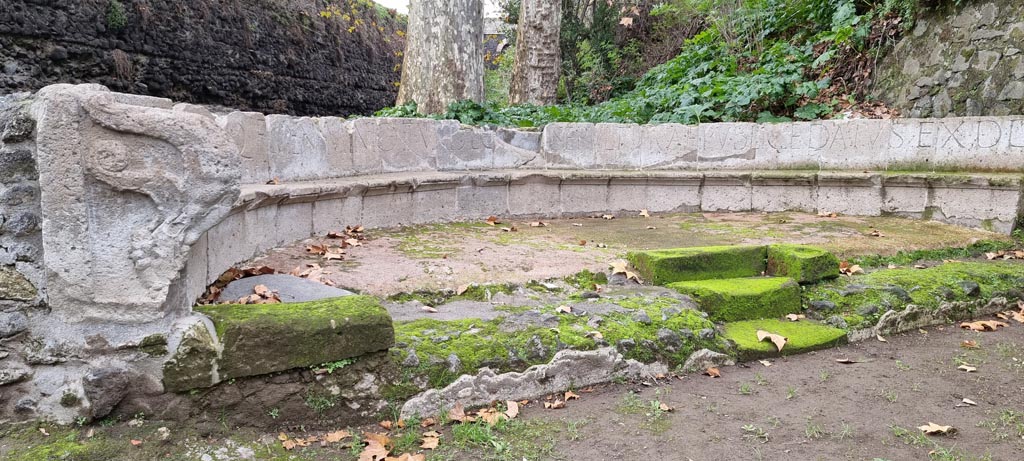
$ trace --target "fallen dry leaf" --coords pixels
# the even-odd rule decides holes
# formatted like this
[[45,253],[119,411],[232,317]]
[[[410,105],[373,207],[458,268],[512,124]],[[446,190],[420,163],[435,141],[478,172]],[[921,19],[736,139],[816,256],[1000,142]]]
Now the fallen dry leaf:
[[336,443],[342,440],[351,436],[349,432],[345,430],[341,430],[328,433],[324,436],[323,441],[327,443]]
[[520,408],[518,403],[514,401],[506,401],[506,405],[507,409],[506,408],[505,415],[510,419],[514,419],[519,415]]
[[789,314],[785,316],[785,318],[791,321],[795,322],[806,318],[806,315],[800,314]]
[[771,333],[763,330],[757,330],[756,334],[759,341],[763,341],[766,339],[770,340],[776,347],[778,351],[781,351],[788,341],[787,338],[780,335]]
[[601,216],[603,220],[604,219],[607,220],[611,220],[615,218],[615,216],[614,215],[606,214]]
[[38,429],[40,433],[47,437],[50,436],[50,435],[45,428],[42,427],[38,428]]
[[835,359],[837,363],[846,364],[852,364],[859,363],[859,361],[847,358],[846,358]]
[[397,457],[386,457],[383,461],[426,461],[426,455],[422,453],[416,454],[404,453]]
[[131,445],[135,446],[139,446],[143,443],[142,442],[141,440],[131,439],[130,441]]
[[556,308],[556,312],[561,313],[569,313],[573,312],[571,306],[566,305],[562,305]]
[[575,227],[583,227],[583,224],[581,223],[572,223],[572,226]]
[[565,401],[573,400],[577,400],[581,397],[578,395],[571,391],[567,391],[564,393],[564,397]]
[[880,335],[876,335],[876,339],[880,342],[887,342],[887,340],[883,337]]
[[430,431],[423,434],[422,442],[419,448],[428,449],[434,449],[438,448],[440,435],[437,431]]
[[650,216],[650,214],[648,210],[646,209],[642,209],[639,214],[640,217],[649,218]]
[[427,428],[433,426],[437,424],[436,419],[432,417],[428,417],[428,418],[423,419],[419,425],[423,428]]
[[659,406],[659,410],[665,412],[670,412],[674,411],[674,407],[668,406],[668,405],[664,403],[660,403]]
[[394,424],[392,421],[389,420],[379,421],[378,425],[382,428],[389,431],[393,428]]
[[1000,327],[1010,326],[1006,323],[992,320],[985,321],[965,322],[961,323],[961,328],[969,329],[975,331],[996,331]]
[[358,460],[361,461],[381,461],[385,460],[390,452],[390,450],[384,445],[375,440],[369,440],[366,446],[360,454]]
[[552,402],[545,402],[544,404],[544,408],[547,409],[564,409],[565,407],[565,402],[561,400],[555,400]]
[[497,217],[495,216],[489,216],[486,220],[485,222],[489,225],[494,226],[501,223]]
[[958,368],[958,369],[969,373],[972,372],[976,372],[978,368],[965,364],[961,364]]
[[978,344],[976,341],[972,340],[965,340],[961,343],[961,347],[967,349],[975,349],[979,348]]
[[704,374],[713,378],[717,378],[721,377],[720,370],[716,367],[710,367],[705,370]]
[[601,332],[597,331],[590,331],[584,336],[591,338],[595,340],[601,340],[603,339],[603,335]]
[[493,408],[487,408],[477,411],[477,417],[478,417],[489,425],[494,426],[506,418],[504,414]]
[[766,360],[759,360],[760,363],[765,367],[771,367],[772,365],[772,363],[770,361]]
[[428,313],[436,313],[440,312],[435,308],[430,306],[423,306],[422,305],[421,310]]
[[927,425],[917,427],[928,435],[936,435],[941,434],[943,435],[955,433],[956,429],[951,426],[945,426],[939,425],[928,421]]
[[476,420],[474,417],[466,415],[464,408],[461,402],[456,402],[455,406],[449,411],[448,416],[449,421],[463,422],[462,423],[468,422],[472,422]]
[[547,223],[540,221],[530,222],[530,227],[547,227],[548,225]]

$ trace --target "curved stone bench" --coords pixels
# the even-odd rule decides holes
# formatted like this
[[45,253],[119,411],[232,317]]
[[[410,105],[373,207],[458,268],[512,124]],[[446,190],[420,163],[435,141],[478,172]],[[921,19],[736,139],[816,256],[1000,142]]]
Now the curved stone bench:
[[[827,212],[868,216],[891,214],[987,228],[1004,234],[1012,231],[1021,213],[1021,180],[1024,163],[1024,116],[925,120],[861,120],[774,124],[730,123],[700,125],[550,124],[541,131],[463,127],[458,122],[423,119],[374,119],[304,118],[236,112],[217,117],[203,108],[162,99],[112,93],[96,85],[56,85],[40,91],[14,121],[0,120],[4,142],[16,146],[18,158],[33,158],[39,179],[24,175],[25,186],[40,191],[34,202],[11,204],[38,214],[41,224],[14,242],[40,256],[16,268],[39,291],[21,306],[47,304],[49,311],[31,313],[24,330],[51,349],[76,359],[73,365],[45,368],[45,380],[22,374],[13,395],[37,400],[38,412],[71,422],[78,411],[59,406],[63,391],[79,392],[87,370],[129,374],[139,389],[159,388],[160,366],[165,359],[131,353],[155,334],[164,336],[168,350],[176,350],[185,332],[208,328],[208,319],[192,313],[192,303],[220,273],[263,250],[358,223],[371,228],[459,220],[477,220],[489,215],[553,217],[646,209],[652,212],[788,211]],[[907,173],[915,171],[959,169],[964,173]]]
[[714,172],[656,171],[494,170],[456,173],[428,172],[382,174],[274,185],[245,185],[230,215],[210,229],[192,250],[187,267],[187,300],[194,300],[225,270],[271,248],[357,224],[370,228],[482,219],[490,216],[555,218],[646,209],[652,212],[771,212],[794,211],[869,216],[892,215],[931,220],[1009,233],[1015,225],[1021,200],[1022,176],[1015,174],[951,174],[778,171],[718,171]]

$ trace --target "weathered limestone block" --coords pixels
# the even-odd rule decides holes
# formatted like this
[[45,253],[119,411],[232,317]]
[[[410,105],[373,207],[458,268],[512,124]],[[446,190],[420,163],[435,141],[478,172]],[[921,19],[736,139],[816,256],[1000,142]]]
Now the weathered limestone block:
[[780,318],[790,313],[800,312],[801,306],[801,290],[799,284],[789,277],[756,277],[751,278],[716,279],[708,280],[695,280],[671,283],[665,286],[691,297],[697,302],[702,311],[708,312],[711,319],[717,321],[732,321],[774,318]]
[[925,217],[927,213],[929,192],[928,192],[927,174],[894,174],[882,176],[883,185],[882,194],[882,213],[917,218]]
[[832,212],[860,216],[877,216],[881,214],[882,202],[881,175],[840,172],[823,172],[818,174],[817,208],[819,212]]
[[437,168],[440,140],[453,135],[459,128],[459,122],[448,120],[442,121],[427,119],[397,118],[363,118],[352,121],[353,137],[353,163],[356,174],[375,174],[379,173],[433,170]]
[[542,139],[542,153],[547,165],[552,168],[579,168],[584,169],[597,167],[595,125],[591,123],[549,123],[544,128]]
[[642,157],[643,153],[643,135],[645,130],[640,125],[634,124],[604,123],[596,123],[594,127],[595,162],[599,167],[609,169],[622,169],[626,170],[639,169],[643,163]]
[[646,169],[696,169],[698,160],[698,127],[692,125],[670,124],[642,125],[641,168]]
[[438,148],[437,168],[442,171],[457,171],[490,169],[494,167],[494,151],[496,142],[494,132],[489,130],[473,127],[463,126],[441,139]]
[[839,260],[832,254],[820,248],[804,245],[778,244],[768,245],[767,262],[767,271],[768,275],[792,278],[799,283],[814,283],[827,279],[839,277]]
[[216,334],[215,339],[203,323],[197,323],[187,330],[174,355],[164,366],[164,384],[169,391],[180,391],[198,387],[207,387],[221,381],[241,377],[259,375],[342,360],[388,349],[395,342],[391,317],[375,298],[366,296],[347,296],[304,303],[284,304],[204,306],[196,309],[212,319]]
[[746,173],[723,171],[714,171],[705,174],[701,192],[701,211],[723,211],[738,212],[751,210],[753,202],[753,193],[750,174]]
[[238,194],[240,162],[237,148],[228,135],[206,116],[169,110],[164,100],[116,94],[96,85],[55,85],[39,91],[32,110],[37,122],[37,149],[43,217],[42,233],[48,302],[54,312],[72,321],[90,318],[128,322],[148,321],[164,317],[169,287],[184,266],[190,248],[206,230],[226,216]]
[[233,112],[218,118],[218,123],[235,142],[239,150],[241,161],[241,182],[262,184],[272,179],[267,148],[267,130],[265,117],[262,113],[244,112]]
[[763,246],[714,246],[643,251],[630,253],[626,256],[643,278],[656,285],[662,285],[673,282],[725,278],[749,277],[761,275],[766,269],[767,248]]
[[315,119],[304,117],[294,117],[283,115],[268,115],[266,119],[270,176],[281,181],[299,181],[331,176],[332,171],[328,159],[326,142],[318,127]]
[[713,123],[698,125],[698,145],[697,160],[702,170],[751,168],[763,160],[759,151],[761,135],[759,125],[754,123]]
[[505,169],[516,168],[527,165],[531,167],[544,167],[543,160],[541,156],[541,132],[516,130],[503,128],[498,128],[494,135],[495,146],[493,154],[494,158],[494,169]]
[[648,179],[646,190],[646,207],[651,212],[698,212],[701,208],[701,188],[703,181],[703,174],[695,172],[676,172],[669,176],[655,174]]
[[769,212],[796,211],[815,212],[817,204],[816,174],[811,172],[773,171],[753,173],[751,179],[751,210]]
[[1021,159],[1024,154],[1024,118],[1010,117],[968,117],[940,119],[915,119],[899,120],[892,123],[892,135],[888,146],[889,169],[929,170],[943,168],[1018,171],[1022,169]]

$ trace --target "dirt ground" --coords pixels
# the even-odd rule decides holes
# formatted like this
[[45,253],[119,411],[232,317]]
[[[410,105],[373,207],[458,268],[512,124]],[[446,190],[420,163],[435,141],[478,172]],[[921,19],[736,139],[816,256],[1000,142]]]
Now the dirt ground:
[[820,245],[841,257],[852,257],[869,254],[888,255],[901,251],[965,246],[978,240],[1006,240],[1007,236],[976,229],[968,229],[934,222],[890,217],[836,217],[799,213],[705,213],[696,214],[655,215],[648,218],[621,215],[609,220],[600,217],[544,221],[543,227],[531,227],[531,221],[507,220],[491,227],[484,222],[431,225],[368,231],[363,246],[346,249],[345,261],[329,261],[305,251],[309,244],[332,244],[330,239],[316,238],[268,252],[252,261],[251,265],[265,265],[284,272],[313,263],[321,265],[337,286],[372,295],[387,296],[408,291],[453,289],[471,283],[521,283],[571,275],[585,269],[595,271],[605,270],[609,262],[632,250],[730,244],[759,244],[782,242]]
[[[430,460],[498,459],[503,460],[763,460],[1020,460],[1024,443],[1024,325],[1014,323],[998,331],[978,333],[948,325],[891,337],[885,342],[871,340],[834,349],[771,361],[771,367],[757,362],[722,368],[720,378],[699,375],[673,376],[659,382],[611,384],[590,389],[574,389],[581,399],[568,401],[565,409],[543,409],[544,398],[528,403],[516,419],[491,427],[484,423],[437,425],[425,430],[412,420],[405,429],[383,430],[379,425],[348,429],[353,433],[386,433],[396,453],[423,451]],[[105,421],[91,427],[73,428],[42,427],[8,427],[0,429],[0,458],[15,460],[231,460],[254,459],[293,460],[358,460],[361,444],[351,446],[353,439],[322,447],[316,445],[285,451],[281,446],[280,433],[293,438],[324,434],[297,426],[264,431],[215,426],[191,427],[152,421]],[[925,436],[917,427],[931,422],[956,428],[950,435]],[[439,430],[441,440],[436,450],[420,450],[422,431]],[[975,372],[957,370],[963,363],[978,368]],[[964,341],[975,341],[977,348],[963,348]],[[160,427],[167,427],[168,439],[162,440]],[[673,408],[662,412],[661,403]],[[856,363],[838,363],[843,358]]]

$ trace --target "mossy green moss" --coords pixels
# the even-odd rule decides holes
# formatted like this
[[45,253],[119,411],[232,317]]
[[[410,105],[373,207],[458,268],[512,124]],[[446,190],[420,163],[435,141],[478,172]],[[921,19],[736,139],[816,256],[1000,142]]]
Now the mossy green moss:
[[376,298],[365,296],[349,296],[304,303],[282,304],[201,306],[195,309],[211,318],[223,348],[218,364],[218,371],[221,379],[256,375],[326,363],[387,349],[394,343],[394,333],[390,316]]
[[646,251],[629,253],[627,257],[645,279],[657,285],[663,285],[674,282],[723,278],[753,277],[763,274],[766,269],[767,248],[763,246],[713,246]]
[[793,279],[781,277],[757,277],[715,280],[704,280],[670,283],[668,287],[692,297],[714,321],[732,321],[781,317],[789,313],[799,312],[801,305],[801,288]]
[[[796,322],[774,319],[763,319],[746,321],[734,322],[725,324],[723,337],[735,343],[739,359],[744,361],[783,355],[790,355],[837,346],[847,342],[846,332],[840,329],[807,321]],[[788,340],[781,352],[777,350],[776,346],[768,340],[758,342],[757,333],[758,329],[786,337]]]
[[[681,364],[694,351],[705,347],[719,349],[724,345],[717,339],[700,340],[696,333],[703,329],[713,328],[714,324],[697,311],[686,309],[671,315],[663,316],[663,309],[678,306],[678,301],[670,298],[644,298],[639,297],[615,301],[626,311],[607,313],[597,328],[586,325],[589,317],[555,313],[555,306],[543,307],[542,311],[558,316],[558,326],[554,328],[534,326],[511,331],[502,327],[503,318],[493,320],[465,319],[446,321],[427,319],[396,323],[396,341],[416,350],[419,366],[407,371],[406,379],[410,381],[416,376],[426,376],[429,387],[444,387],[464,373],[475,373],[477,369],[487,366],[500,372],[521,371],[531,365],[547,363],[559,348],[590,350],[597,348],[601,341],[614,345],[625,339],[632,340],[635,346],[622,351],[625,357],[649,363],[658,360],[673,366]],[[657,335],[660,329],[668,329],[680,335],[680,345],[663,344]],[[397,385],[388,390],[398,397],[407,397],[414,387]],[[643,310],[651,320],[650,324],[637,323],[632,317],[635,310]],[[447,358],[452,354],[458,357],[460,368],[451,371]],[[397,360],[405,361],[407,351],[400,351]],[[642,346],[645,340],[653,343],[654,348]],[[592,334],[599,331],[601,339]]]
[[153,334],[143,338],[139,344],[139,349],[143,352],[152,357],[157,357],[166,355],[168,353],[167,346],[168,342],[165,334]]
[[[847,277],[831,282],[809,287],[805,293],[806,301],[827,300],[836,304],[840,312],[847,313],[863,311],[866,306],[876,306],[880,312],[890,309],[900,310],[910,303],[929,308],[937,308],[943,301],[966,301],[974,299],[988,299],[995,296],[1019,297],[1024,286],[1024,265],[1017,262],[951,262],[924,269],[905,268],[895,269],[880,269],[869,274]],[[978,290],[975,294],[961,285],[965,282],[978,284]]]
[[768,247],[767,256],[767,271],[769,275],[794,278],[800,284],[813,283],[827,279],[839,277],[839,261],[834,255],[820,248],[804,245],[780,244],[773,244]]

